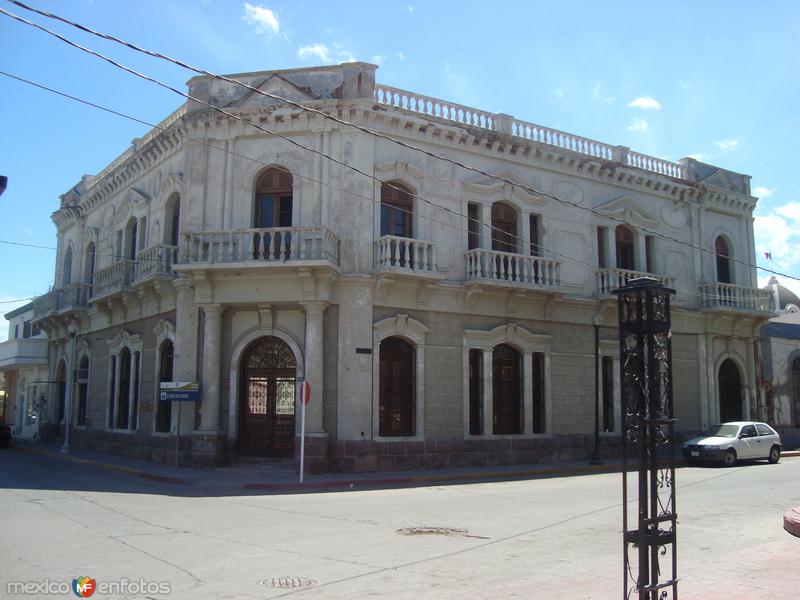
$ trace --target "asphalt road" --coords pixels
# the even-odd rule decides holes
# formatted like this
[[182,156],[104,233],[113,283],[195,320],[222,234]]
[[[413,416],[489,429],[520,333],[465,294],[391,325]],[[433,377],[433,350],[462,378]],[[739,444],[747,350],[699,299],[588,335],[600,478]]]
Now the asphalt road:
[[[3,517],[0,550],[0,597],[76,597],[65,585],[81,575],[95,579],[98,591],[91,598],[338,598],[429,598],[622,599],[621,475],[603,474],[519,481],[357,491],[262,495],[166,484],[12,449],[0,452],[0,513]],[[677,473],[677,496],[680,597],[695,599],[789,600],[799,597],[800,540],[782,531],[782,513],[800,503],[800,458],[785,458],[778,465],[756,464],[731,468],[680,468]],[[403,528],[448,528],[435,533],[407,535]],[[27,583],[30,594],[13,595],[11,586]],[[56,594],[41,593],[47,584]]]

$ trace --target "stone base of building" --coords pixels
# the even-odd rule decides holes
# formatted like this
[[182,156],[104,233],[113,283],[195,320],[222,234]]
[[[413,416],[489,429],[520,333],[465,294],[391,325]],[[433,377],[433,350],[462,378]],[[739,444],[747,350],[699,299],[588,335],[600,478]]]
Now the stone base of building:
[[[545,438],[482,440],[444,439],[429,441],[407,441],[389,442],[363,441],[335,441],[330,443],[330,460],[331,470],[341,472],[396,471],[424,469],[435,469],[491,466],[566,461],[587,460],[591,457],[594,446],[594,436],[578,435],[565,435]],[[618,436],[601,438],[599,447],[602,458],[617,458],[621,456],[621,440]]]
[[191,447],[190,466],[196,468],[215,467],[225,465],[228,461],[228,454],[225,439],[224,432],[220,431],[216,432],[208,431],[194,431],[191,436]]
[[[174,436],[161,435],[161,436],[119,431],[76,428],[71,429],[70,436],[70,445],[76,448],[123,456],[146,461],[164,464],[186,466],[190,465],[190,457],[192,450],[190,436],[181,436],[180,447]],[[176,463],[176,455],[180,451],[180,460]]]
[[[305,472],[311,474],[320,474],[328,472],[329,468],[329,437],[327,433],[308,433],[306,435],[304,455]],[[299,466],[300,454],[300,438],[298,435],[295,439],[294,457],[296,462]]]

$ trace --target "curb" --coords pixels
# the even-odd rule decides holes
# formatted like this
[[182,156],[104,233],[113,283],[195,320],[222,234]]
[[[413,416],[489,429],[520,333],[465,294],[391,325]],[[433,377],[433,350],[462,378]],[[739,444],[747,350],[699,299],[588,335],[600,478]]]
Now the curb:
[[[276,482],[270,483],[256,482],[241,484],[237,489],[269,491],[292,491],[322,489],[347,489],[394,485],[417,485],[466,481],[488,481],[563,476],[579,474],[608,473],[622,472],[622,463],[610,463],[595,465],[549,466],[505,471],[466,472],[451,474],[441,474],[411,475],[365,479],[341,479],[325,481],[285,482]],[[13,447],[27,452],[71,461],[78,464],[89,465],[154,481],[178,485],[190,485],[195,482],[189,479],[157,474],[143,470],[41,449],[25,444],[14,444]],[[781,453],[781,458],[800,457],[800,449]],[[675,467],[686,466],[685,460],[676,458]]]
[[67,460],[75,463],[94,466],[101,468],[156,481],[181,485],[189,485],[188,481],[181,478],[155,474],[133,468],[78,457],[37,448],[24,444],[14,444],[13,448],[25,451],[30,453]]

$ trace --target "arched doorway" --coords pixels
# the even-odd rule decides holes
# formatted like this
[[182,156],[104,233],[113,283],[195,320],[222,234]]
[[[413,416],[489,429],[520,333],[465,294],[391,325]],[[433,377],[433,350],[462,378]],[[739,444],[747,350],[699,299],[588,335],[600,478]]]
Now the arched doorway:
[[294,450],[296,359],[289,345],[279,338],[270,336],[256,340],[246,350],[240,364],[238,448],[241,453],[275,456],[291,456]]
[[719,406],[720,422],[724,422],[742,420],[743,416],[742,403],[742,388],[740,371],[734,362],[730,359],[726,359],[719,368],[718,379]]
[[61,360],[58,365],[57,370],[56,382],[57,404],[58,408],[57,419],[57,423],[62,423],[65,417],[66,397],[66,383],[67,375],[66,364],[64,360]]
[[494,348],[492,357],[493,365],[493,434],[517,434],[522,433],[522,401],[521,355],[516,349],[506,344],[500,344]]
[[410,343],[398,337],[390,337],[381,341],[379,351],[380,376],[379,385],[379,436],[413,436],[415,421],[415,349]]

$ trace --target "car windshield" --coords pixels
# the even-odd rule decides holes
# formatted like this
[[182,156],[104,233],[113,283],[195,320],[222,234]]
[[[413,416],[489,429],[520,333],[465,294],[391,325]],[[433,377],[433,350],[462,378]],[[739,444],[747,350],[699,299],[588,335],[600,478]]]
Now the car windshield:
[[709,431],[707,435],[717,437],[733,438],[737,436],[738,430],[738,426],[729,424],[714,425]]

